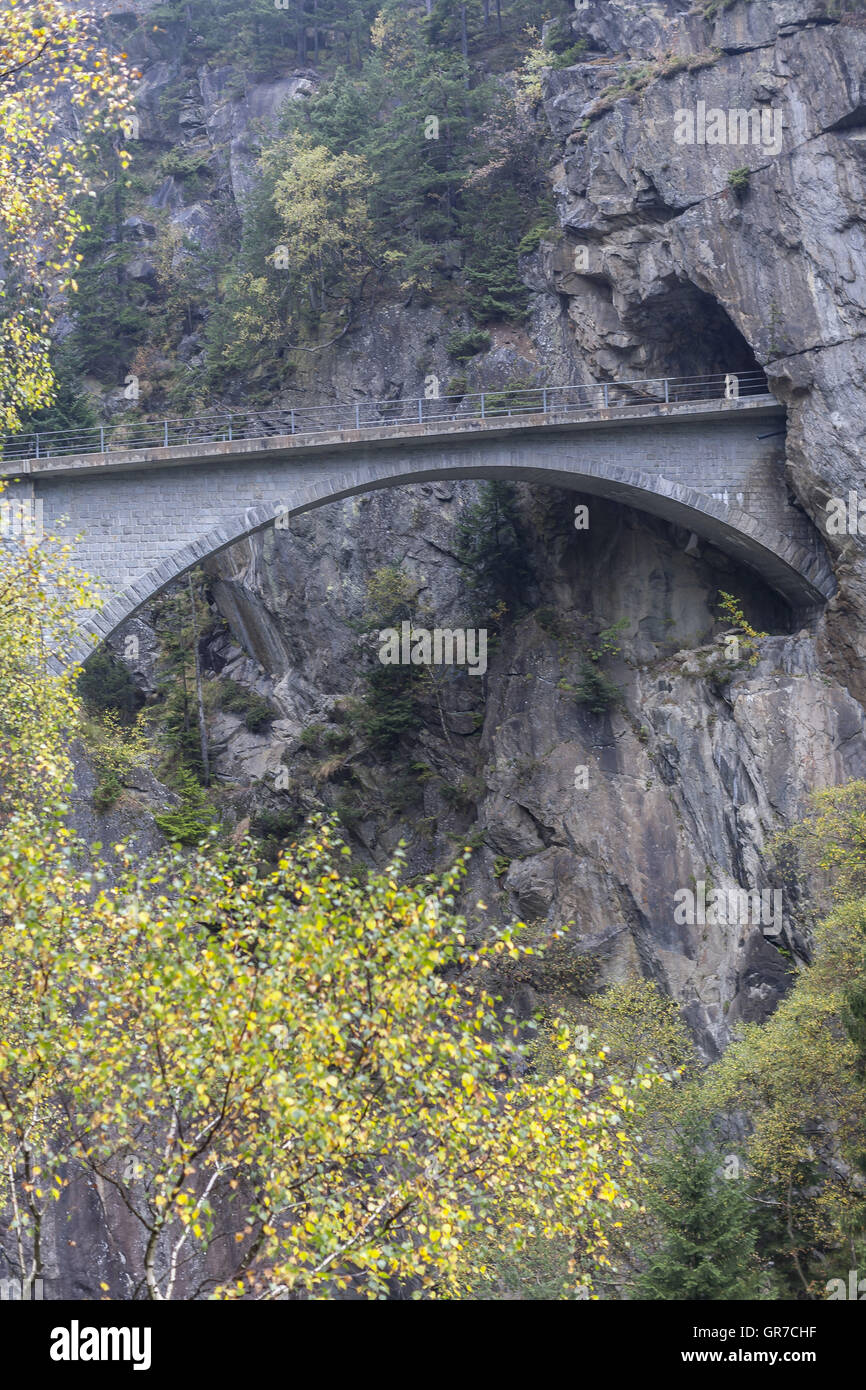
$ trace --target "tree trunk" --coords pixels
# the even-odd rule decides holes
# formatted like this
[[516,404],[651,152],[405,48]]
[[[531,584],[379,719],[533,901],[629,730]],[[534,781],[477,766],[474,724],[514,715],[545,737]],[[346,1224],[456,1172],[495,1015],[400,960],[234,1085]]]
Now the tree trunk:
[[205,787],[209,786],[209,756],[207,734],[204,710],[200,658],[198,646],[198,637],[195,607],[195,598],[191,571],[188,575],[188,584],[191,608],[192,632],[197,706],[203,773],[203,780]]

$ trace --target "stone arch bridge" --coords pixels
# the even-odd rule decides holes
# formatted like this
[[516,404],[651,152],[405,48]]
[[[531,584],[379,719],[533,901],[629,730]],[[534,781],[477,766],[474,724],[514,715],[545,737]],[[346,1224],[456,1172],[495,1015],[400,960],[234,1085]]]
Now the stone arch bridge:
[[756,571],[800,613],[816,609],[835,592],[831,566],[816,529],[788,496],[783,469],[785,414],[760,373],[497,392],[458,398],[376,402],[292,411],[226,414],[7,438],[0,462],[6,489],[0,502],[0,529],[14,534],[16,521],[76,538],[72,559],[98,582],[105,606],[83,619],[80,658],[188,568],[258,530],[327,503],[375,489],[445,478],[512,478],[617,500],[687,528]]

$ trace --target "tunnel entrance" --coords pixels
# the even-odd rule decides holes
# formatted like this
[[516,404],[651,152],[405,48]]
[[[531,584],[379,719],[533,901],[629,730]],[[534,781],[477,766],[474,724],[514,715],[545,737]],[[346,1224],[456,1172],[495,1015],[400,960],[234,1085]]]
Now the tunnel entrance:
[[668,291],[637,307],[629,316],[629,328],[639,333],[652,349],[654,367],[662,376],[685,377],[733,372],[739,374],[764,371],[750,345],[721,305],[710,295],[690,283],[679,283],[669,287]]

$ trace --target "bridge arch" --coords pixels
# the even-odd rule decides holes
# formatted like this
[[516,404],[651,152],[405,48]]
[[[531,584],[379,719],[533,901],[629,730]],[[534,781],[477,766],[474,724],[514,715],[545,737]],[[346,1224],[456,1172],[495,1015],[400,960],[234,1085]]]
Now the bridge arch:
[[[429,459],[423,463],[412,455],[362,464],[349,471],[335,470],[306,483],[295,472],[283,490],[276,488],[274,497],[243,509],[180,547],[119,592],[83,625],[83,632],[104,640],[143,606],[195,565],[275,523],[276,518],[297,516],[321,506],[372,491],[444,479],[498,479],[529,481],[616,501],[689,529],[756,572],[796,610],[808,611],[827,601],[836,588],[823,548],[791,535],[721,498],[639,468],[599,462],[581,457],[581,451],[562,444],[550,457],[531,449],[531,457],[494,458],[475,448],[464,461]],[[82,661],[93,647],[86,638],[76,659]]]

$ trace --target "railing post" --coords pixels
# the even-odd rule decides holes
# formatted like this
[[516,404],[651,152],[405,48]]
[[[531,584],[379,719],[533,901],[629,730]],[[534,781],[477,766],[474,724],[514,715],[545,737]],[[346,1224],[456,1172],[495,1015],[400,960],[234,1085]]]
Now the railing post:
[[290,412],[291,420],[290,419],[291,431],[292,436],[295,432],[295,413],[293,407]]
[[105,452],[105,447],[104,426],[100,426],[100,452]]
[[481,418],[484,419],[485,417],[485,394],[483,391],[481,394]]
[[168,435],[168,422],[166,419],[164,422],[164,446],[168,447],[169,438]]
[[232,418],[229,414],[228,421],[228,439],[230,443],[233,438]]
[[419,423],[423,423],[423,398],[418,397],[418,419]]
[[40,456],[40,442],[39,433],[37,432],[35,436],[36,444],[36,450],[35,457],[38,459]]
[[664,395],[665,403],[669,405],[669,379],[665,378],[664,381]]
[[547,388],[543,388],[543,413],[547,413],[548,408],[547,403]]

